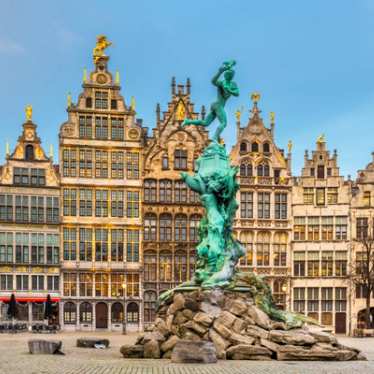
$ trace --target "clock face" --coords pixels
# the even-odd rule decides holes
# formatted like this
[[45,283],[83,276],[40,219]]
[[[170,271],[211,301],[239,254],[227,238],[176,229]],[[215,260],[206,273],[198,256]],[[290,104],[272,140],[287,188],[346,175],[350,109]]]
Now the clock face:
[[108,80],[106,75],[104,74],[98,74],[97,77],[97,81],[99,84],[103,84],[107,83],[107,79]]
[[34,136],[34,134],[32,130],[28,130],[25,135],[27,140],[32,140]]
[[130,129],[128,134],[130,139],[134,140],[138,138],[139,137],[139,133],[138,130],[134,129]]

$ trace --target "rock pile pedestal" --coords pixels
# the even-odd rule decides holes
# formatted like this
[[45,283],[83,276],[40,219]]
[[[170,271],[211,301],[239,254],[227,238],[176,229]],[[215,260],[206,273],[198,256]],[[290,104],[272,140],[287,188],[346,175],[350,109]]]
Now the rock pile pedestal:
[[191,352],[198,351],[198,347],[209,356],[209,362],[214,362],[214,349],[217,359],[248,360],[320,360],[343,361],[365,359],[357,349],[343,346],[337,340],[335,336],[322,331],[318,327],[287,329],[286,323],[272,320],[256,305],[248,292],[231,291],[219,289],[209,290],[198,289],[188,291],[179,290],[160,306],[155,323],[147,332],[141,335],[133,346],[126,345],[121,347],[121,352],[125,358],[172,358],[172,362],[191,362]]

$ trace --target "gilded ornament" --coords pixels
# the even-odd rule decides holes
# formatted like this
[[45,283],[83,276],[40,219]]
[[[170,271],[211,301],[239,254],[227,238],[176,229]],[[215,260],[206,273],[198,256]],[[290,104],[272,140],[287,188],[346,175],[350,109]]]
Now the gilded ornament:
[[256,92],[253,92],[251,95],[251,99],[254,104],[257,104],[261,97],[260,93]]
[[30,105],[30,104],[26,106],[25,111],[26,119],[27,121],[31,121],[32,119],[32,114],[33,110],[32,105]]
[[104,52],[106,48],[113,44],[112,43],[108,41],[106,36],[104,35],[100,35],[98,36],[97,37],[96,45],[95,48],[93,50],[93,55],[94,63],[96,64],[100,58],[106,56]]
[[288,142],[287,148],[288,146],[288,153],[291,153],[293,147],[293,143],[290,139]]
[[183,121],[185,119],[185,115],[186,113],[184,104],[183,104],[181,100],[178,104],[176,112],[176,117],[177,121]]
[[320,134],[322,135],[318,136],[317,141],[318,145],[319,144],[325,143],[325,136],[324,134]]
[[275,123],[275,113],[274,112],[270,112],[270,123],[273,124]]

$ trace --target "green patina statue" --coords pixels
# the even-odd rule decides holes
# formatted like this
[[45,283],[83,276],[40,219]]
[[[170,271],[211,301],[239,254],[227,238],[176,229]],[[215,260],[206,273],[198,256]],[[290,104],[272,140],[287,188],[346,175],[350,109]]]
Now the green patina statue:
[[[205,209],[205,214],[200,223],[199,230],[200,241],[197,247],[196,266],[194,277],[188,282],[183,283],[174,289],[164,292],[159,299],[160,303],[169,299],[174,291],[189,290],[199,288],[221,288],[234,291],[248,292],[255,301],[257,305],[273,319],[285,322],[287,328],[299,327],[305,322],[316,323],[315,321],[304,316],[280,310],[275,305],[270,288],[263,278],[249,272],[239,272],[236,267],[239,260],[245,253],[244,248],[238,240],[233,236],[233,223],[238,205],[236,201],[236,196],[239,186],[236,180],[238,167],[232,167],[224,144],[220,144],[220,135],[227,123],[227,118],[224,108],[226,101],[231,95],[238,96],[239,90],[233,81],[235,60],[224,63],[212,80],[213,84],[218,87],[218,97],[216,102],[211,105],[211,110],[205,120],[185,120],[183,125],[209,126],[217,117],[220,123],[210,144],[206,147],[196,163],[197,169],[193,176],[182,172],[181,177],[188,187],[199,194],[201,202]],[[218,80],[222,72],[225,72],[223,81]]]
[[[237,61],[232,60],[227,62],[224,62],[212,79],[212,84],[217,87],[217,99],[211,106],[210,111],[204,120],[196,120],[188,119],[184,120],[182,126],[193,125],[208,127],[217,117],[220,123],[213,137],[213,141],[219,142],[220,136],[227,125],[227,116],[224,108],[227,100],[232,96],[239,96],[239,90],[235,82],[231,81],[236,73],[233,69]],[[224,79],[219,81],[219,77],[224,73]]]

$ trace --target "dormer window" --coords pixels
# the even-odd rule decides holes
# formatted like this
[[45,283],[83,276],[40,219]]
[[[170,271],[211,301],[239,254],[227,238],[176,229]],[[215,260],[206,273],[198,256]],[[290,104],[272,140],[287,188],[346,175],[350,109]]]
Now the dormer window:
[[169,169],[169,163],[168,154],[166,153],[165,152],[162,156],[162,169],[165,170]]
[[254,152],[258,152],[259,148],[258,144],[257,142],[253,142],[251,146],[251,151]]
[[318,165],[317,170],[317,178],[320,179],[324,179],[325,177],[325,169],[324,165]]
[[263,146],[263,152],[266,153],[270,153],[270,147],[269,143],[264,143]]
[[103,91],[96,91],[95,94],[95,108],[100,109],[108,109],[108,93]]
[[310,171],[310,176],[314,177],[315,175],[315,168],[311,168]]
[[116,110],[117,108],[117,100],[113,99],[111,101],[111,108],[112,110]]
[[257,168],[257,176],[264,177],[269,177],[270,173],[269,166],[267,163],[261,163]]
[[177,170],[186,170],[187,168],[187,151],[185,150],[180,150],[176,149],[174,155],[174,169]]
[[242,153],[246,153],[247,151],[247,144],[246,142],[242,142],[241,144],[240,142],[240,152]]
[[29,144],[27,146],[26,144],[25,151],[25,160],[28,161],[33,161],[34,159],[34,149],[33,145]]
[[86,100],[86,105],[85,103],[86,108],[92,108],[92,99],[91,97],[87,97]]
[[332,169],[331,168],[327,168],[327,176],[331,176],[332,174]]

